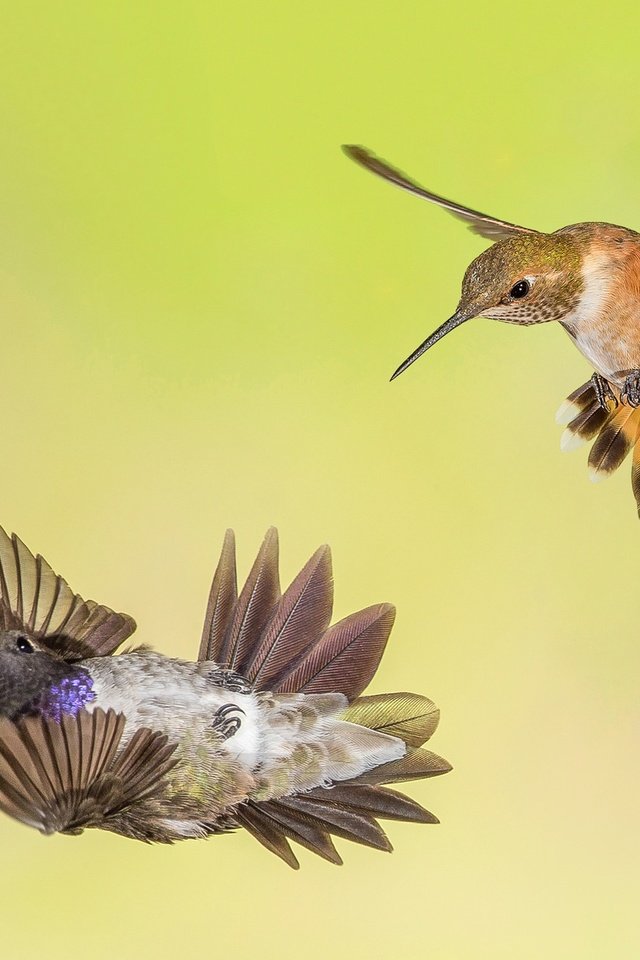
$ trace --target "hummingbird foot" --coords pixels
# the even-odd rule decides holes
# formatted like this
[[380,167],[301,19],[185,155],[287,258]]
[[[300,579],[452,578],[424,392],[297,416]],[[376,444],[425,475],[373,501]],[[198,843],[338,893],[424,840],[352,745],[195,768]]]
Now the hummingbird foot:
[[609,382],[598,373],[594,373],[591,379],[598,403],[601,408],[605,410],[609,410],[608,402],[612,401],[615,409],[618,405],[618,400]]
[[249,681],[239,673],[229,668],[220,668],[207,673],[207,679],[214,684],[230,691],[245,694],[251,693],[253,688]]
[[245,711],[233,703],[228,703],[219,708],[216,713],[212,725],[213,729],[225,740],[228,739],[238,732],[242,723],[241,719],[237,714],[245,715]]
[[640,370],[633,370],[628,373],[625,379],[621,392],[621,400],[629,406],[636,408],[640,405]]

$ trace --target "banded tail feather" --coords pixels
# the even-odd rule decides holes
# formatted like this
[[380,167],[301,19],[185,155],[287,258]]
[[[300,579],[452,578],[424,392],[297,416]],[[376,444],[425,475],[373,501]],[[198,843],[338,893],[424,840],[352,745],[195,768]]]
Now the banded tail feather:
[[632,407],[620,401],[619,392],[614,389],[617,401],[608,401],[606,407],[601,407],[593,383],[588,381],[572,393],[561,406],[556,416],[557,422],[566,426],[561,439],[561,450],[566,451],[576,448],[586,442],[593,441],[589,454],[588,463],[590,479],[596,482],[609,476],[619,468],[630,452],[634,451],[632,466],[632,488],[640,516],[640,454],[637,449],[640,438],[640,407]]

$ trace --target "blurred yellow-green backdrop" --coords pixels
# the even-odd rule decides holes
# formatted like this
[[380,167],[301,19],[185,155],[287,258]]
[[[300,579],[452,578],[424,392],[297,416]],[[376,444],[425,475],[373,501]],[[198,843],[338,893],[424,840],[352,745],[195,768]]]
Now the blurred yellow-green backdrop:
[[640,791],[638,673],[640,531],[626,470],[603,486],[588,483],[584,452],[561,457],[553,414],[560,400],[591,373],[558,327],[522,330],[480,319],[453,336],[391,386],[387,376],[416,344],[453,311],[463,269],[484,244],[441,211],[393,190],[346,161],[340,142],[363,142],[445,195],[543,230],[590,218],[640,226],[637,5],[629,3],[413,3],[97,2],[3,4],[0,49],[0,308],[2,328],[0,522],[50,559],[77,590],[136,615],[140,639],[181,657],[195,652],[211,569],[226,525],[236,527],[243,573],[268,525],[280,527],[285,583],[321,541],[334,547],[337,616],[382,599],[398,604],[398,620],[374,689],[416,688],[437,700],[443,715],[432,746],[454,763],[454,773],[412,790],[443,822],[438,828],[391,824],[393,857],[341,844],[346,865],[339,870],[304,853],[296,875],[243,835],[155,849],[104,834],[46,839],[4,818],[0,821],[2,954],[11,960],[175,956],[438,958],[636,957],[640,948],[637,914]]

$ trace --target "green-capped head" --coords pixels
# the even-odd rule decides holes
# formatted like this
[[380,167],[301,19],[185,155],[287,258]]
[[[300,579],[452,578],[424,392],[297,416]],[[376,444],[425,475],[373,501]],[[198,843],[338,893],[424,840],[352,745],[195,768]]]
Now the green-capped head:
[[397,369],[392,378],[396,377],[432,346],[453,329],[471,318],[483,316],[515,324],[527,325],[562,319],[577,306],[582,288],[581,261],[581,238],[559,232],[554,234],[522,233],[500,240],[477,257],[468,267],[463,280],[461,297],[454,315],[428,337]]

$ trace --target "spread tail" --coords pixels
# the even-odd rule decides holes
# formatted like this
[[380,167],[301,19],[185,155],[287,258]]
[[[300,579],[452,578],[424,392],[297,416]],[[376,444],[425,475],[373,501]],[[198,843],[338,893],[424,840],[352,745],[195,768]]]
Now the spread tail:
[[600,404],[593,384],[590,380],[573,392],[561,406],[556,417],[558,423],[566,425],[561,440],[561,448],[566,451],[578,447],[584,442],[593,441],[588,460],[590,478],[596,482],[615,472],[633,448],[632,487],[640,515],[640,453],[637,448],[640,437],[640,407],[636,408],[621,402],[608,401],[605,409]]
[[[391,819],[437,824],[437,818],[415,801],[390,788],[388,784],[436,776],[452,769],[449,763],[422,747],[436,729],[440,713],[430,699],[417,694],[403,693],[361,697],[380,662],[396,613],[389,603],[366,608],[329,626],[334,600],[330,548],[321,546],[286,590],[280,593],[277,531],[268,531],[244,587],[238,594],[233,533],[228,531],[209,597],[199,659],[212,660],[245,677],[256,689],[276,694],[341,694],[347,704],[339,718],[343,729],[342,758],[330,783],[264,800],[250,800],[239,805],[234,812],[236,821],[272,852],[296,869],[299,865],[289,843],[290,839],[335,864],[343,863],[331,839],[336,836],[385,851],[392,847],[377,819]],[[349,771],[348,753],[360,762],[358,776]],[[312,695],[309,706],[321,699]]]
[[416,801],[393,789],[388,784],[428,778],[446,773],[452,768],[447,761],[422,747],[437,727],[439,712],[430,699],[415,694],[399,693],[359,698],[345,710],[343,719],[366,728],[391,735],[404,741],[406,751],[403,756],[375,767],[349,780],[264,802],[249,801],[238,808],[237,819],[256,839],[294,868],[298,869],[298,861],[289,844],[290,839],[332,863],[341,864],[342,860],[330,838],[339,837],[384,851],[392,851],[392,846],[378,820],[395,820],[417,823],[439,823],[438,818]]

